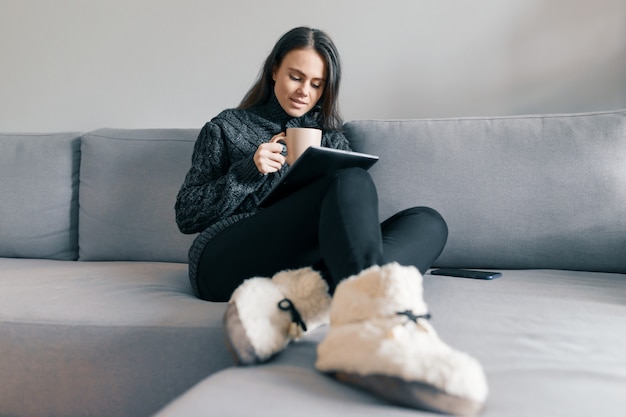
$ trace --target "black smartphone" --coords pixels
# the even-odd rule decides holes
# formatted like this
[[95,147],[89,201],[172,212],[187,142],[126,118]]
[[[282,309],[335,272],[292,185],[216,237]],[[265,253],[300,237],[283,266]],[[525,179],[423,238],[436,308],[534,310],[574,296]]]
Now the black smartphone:
[[462,269],[440,268],[441,269],[436,269],[429,272],[433,275],[440,275],[456,277],[471,278],[476,279],[491,280],[502,276],[502,273],[498,272],[494,272],[473,270]]

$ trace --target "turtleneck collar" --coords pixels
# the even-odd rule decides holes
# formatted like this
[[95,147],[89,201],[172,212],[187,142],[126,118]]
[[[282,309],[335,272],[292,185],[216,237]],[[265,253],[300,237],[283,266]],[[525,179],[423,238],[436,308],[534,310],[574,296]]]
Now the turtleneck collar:
[[300,117],[293,117],[286,113],[280,104],[273,91],[267,103],[257,106],[252,109],[258,115],[272,122],[280,125],[282,130],[288,127],[310,127],[319,128],[319,107],[316,106],[306,114]]
[[272,122],[277,123],[284,127],[293,117],[286,113],[278,101],[273,91],[267,103],[254,107],[252,110],[260,116]]

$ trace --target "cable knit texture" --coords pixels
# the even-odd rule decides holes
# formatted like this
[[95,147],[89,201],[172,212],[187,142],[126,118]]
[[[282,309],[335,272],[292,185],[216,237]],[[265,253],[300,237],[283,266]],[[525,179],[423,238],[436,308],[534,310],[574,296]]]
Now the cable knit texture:
[[[287,165],[275,173],[264,175],[259,172],[253,160],[253,156],[259,145],[270,140],[274,135],[285,131],[287,127],[309,127],[320,128],[319,119],[319,108],[315,108],[302,117],[292,118],[282,108],[273,94],[271,100],[263,105],[248,109],[233,109],[225,110],[209,122],[202,128],[194,147],[191,167],[178,194],[175,207],[177,224],[181,231],[188,234],[199,233],[189,251],[189,272],[191,285],[198,296],[197,269],[199,259],[207,243],[219,233],[239,221],[253,215],[259,210],[258,204],[261,199],[289,168]],[[346,150],[350,150],[348,141],[341,132],[323,132],[322,146]]]

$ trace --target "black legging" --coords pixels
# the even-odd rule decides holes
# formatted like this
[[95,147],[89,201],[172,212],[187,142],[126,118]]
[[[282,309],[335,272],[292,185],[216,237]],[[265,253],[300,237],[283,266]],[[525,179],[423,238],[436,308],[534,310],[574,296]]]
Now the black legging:
[[394,261],[404,265],[415,265],[423,274],[440,254],[447,240],[447,225],[437,211],[426,207],[415,207],[400,212],[380,224],[378,216],[378,199],[375,186],[368,172],[357,167],[334,172],[255,214],[231,226],[211,240],[203,251],[198,268],[198,283],[201,298],[211,301],[227,301],[233,292],[244,280],[255,276],[270,277],[280,270],[311,266],[322,273],[332,291],[339,281],[375,264],[381,265]]

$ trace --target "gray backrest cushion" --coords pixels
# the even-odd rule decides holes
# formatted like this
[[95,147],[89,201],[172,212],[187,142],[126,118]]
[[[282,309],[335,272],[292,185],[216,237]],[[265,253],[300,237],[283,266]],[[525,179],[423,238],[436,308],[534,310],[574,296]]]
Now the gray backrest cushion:
[[354,150],[379,154],[381,161],[370,170],[379,189],[381,219],[399,210],[414,205],[432,206],[444,216],[449,225],[449,242],[436,264],[440,266],[486,268],[545,268],[626,272],[626,110],[585,114],[391,121],[357,121],[346,124],[346,132]]
[[194,236],[184,235],[179,231],[175,222],[174,206],[177,193],[190,166],[194,143],[199,131],[195,129],[101,129],[88,133],[83,137],[81,149],[79,232],[79,260],[113,260],[187,262],[187,253]]
[[78,176],[80,152],[80,134],[72,132],[54,134],[4,133],[0,135],[0,257],[40,258],[62,260],[75,260],[77,256],[77,230]]

